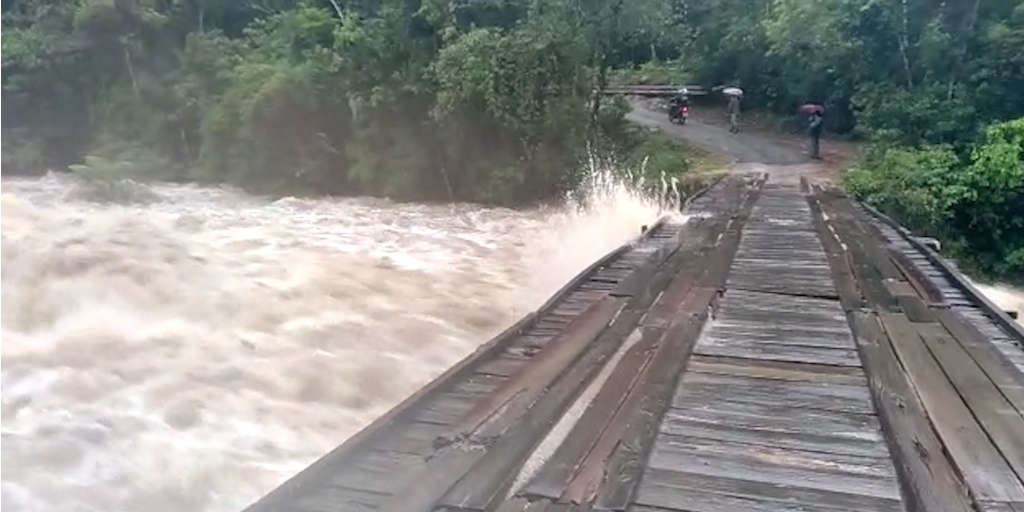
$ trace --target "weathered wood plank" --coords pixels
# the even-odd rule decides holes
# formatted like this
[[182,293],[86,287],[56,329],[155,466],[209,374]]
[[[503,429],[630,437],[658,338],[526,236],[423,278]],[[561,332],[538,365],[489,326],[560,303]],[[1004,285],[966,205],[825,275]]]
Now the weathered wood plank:
[[[501,436],[488,452],[488,456],[473,467],[469,474],[457,482],[440,498],[439,504],[456,508],[483,509],[496,504],[516,476],[519,467],[547,431],[558,419],[557,412],[563,410],[600,368],[637,324],[640,318],[676,275],[687,265],[700,264],[704,259],[694,257],[706,250],[700,243],[684,251],[677,251],[640,293],[629,298],[629,305],[606,332],[602,334],[579,362],[570,367],[536,405],[527,411],[520,425]],[[720,223],[707,229],[721,229]],[[713,233],[707,235],[717,238]]]
[[687,366],[687,372],[708,373],[762,378],[769,379],[861,385],[866,384],[865,377],[860,369],[852,367],[844,367],[797,362],[784,362],[742,358],[708,356],[694,353]]
[[753,342],[762,342],[805,347],[843,349],[853,350],[855,346],[848,332],[838,332],[830,330],[820,330],[791,328],[787,326],[779,327],[765,326],[759,330],[755,324],[745,322],[741,324],[728,322],[716,323],[714,331],[709,336],[713,344],[724,343],[728,344],[737,339]]
[[713,341],[709,338],[708,343],[703,343],[696,348],[695,352],[701,355],[731,357],[787,362],[802,362],[849,367],[860,367],[860,361],[854,348],[842,349],[819,347],[808,347],[797,345],[789,345],[759,341],[741,340]]
[[979,505],[980,512],[1024,512],[1024,502],[1003,502],[981,501]]
[[883,284],[886,288],[894,297],[903,296],[916,296],[917,294],[916,290],[907,281],[885,280]]
[[967,490],[955,469],[943,454],[946,449],[934,432],[925,409],[900,366],[890,341],[874,318],[863,313],[856,313],[854,317],[855,330],[865,363],[865,368],[888,439],[897,469],[910,504],[920,510],[936,510],[965,512],[973,509]]
[[390,477],[397,469],[421,463],[423,456],[393,452],[372,451],[355,464],[355,471],[347,471],[329,476],[326,481],[328,485],[342,487],[384,495],[389,494],[394,491]]
[[[876,464],[858,464],[853,461],[838,461],[837,455],[806,451],[774,449],[757,450],[751,445],[745,450],[728,448],[719,443],[710,443],[702,450],[693,448],[693,440],[670,439],[660,435],[651,455],[648,465],[652,468],[665,469],[716,477],[725,477],[781,485],[792,485],[798,481],[801,487],[893,499],[899,499],[899,492],[894,478],[870,472],[876,469]],[[886,458],[878,462],[890,464]]]
[[918,327],[922,338],[960,395],[1004,458],[1017,475],[1018,479],[1024,474],[1024,419],[962,347],[944,328],[937,324],[926,324]]
[[935,316],[926,304],[916,295],[910,296],[903,295],[895,297],[897,301],[904,313],[910,321],[920,323],[935,322]]
[[336,512],[341,509],[347,512],[371,512],[376,510],[375,504],[382,498],[381,494],[352,489],[328,486],[316,488],[316,492],[304,495],[300,497],[289,505],[288,510],[300,510],[304,512]]
[[[596,492],[594,503],[600,509],[624,510],[629,504],[644,471],[644,463],[652,446],[661,419],[669,404],[679,378],[676,364],[686,364],[682,356],[655,358],[656,363],[667,366],[666,370],[651,370],[650,374],[658,376],[645,383],[635,409],[628,411],[629,418],[639,418],[628,422],[621,431],[609,431],[585,462],[586,471],[580,472],[570,484],[569,494],[581,502]],[[758,199],[763,178],[749,194],[723,234],[716,249],[710,256],[710,264],[704,264],[705,274],[697,280],[698,285],[718,289],[724,285],[732,261],[739,245],[740,234],[754,204]],[[698,313],[681,325],[679,334],[674,337],[679,354],[689,354],[706,320],[702,313]]]
[[983,500],[1024,501],[1024,487],[977,423],[951,383],[947,379],[921,339],[915,326],[901,314],[881,314],[880,318],[890,341],[942,439],[975,496]]
[[906,277],[916,291],[916,295],[926,298],[929,303],[940,304],[944,302],[943,294],[935,284],[925,276],[921,269],[910,260],[907,255],[900,251],[890,247],[888,251],[891,259],[897,267]]
[[960,342],[963,347],[999,388],[1003,395],[1012,403],[1019,413],[1024,414],[1024,373],[1020,372],[1014,364],[971,324],[963,319],[956,313],[949,310],[939,312],[938,317],[943,326]]
[[487,430],[502,431],[511,419],[517,417],[536,400],[564,368],[568,366],[625,306],[626,299],[608,297],[596,303],[572,322],[563,335],[548,343],[542,351],[532,358],[529,365],[524,365],[521,370],[504,382],[498,390],[481,401],[460,419],[447,439],[452,440],[471,434],[486,423],[491,423]]
[[943,454],[945,450],[908,378],[899,364],[893,348],[874,316],[858,311],[863,299],[852,270],[851,254],[840,245],[839,236],[831,224],[825,222],[817,197],[810,201],[818,232],[829,255],[831,270],[845,308],[850,312],[850,324],[853,329],[869,385],[880,420],[885,427],[886,437],[908,506],[908,510],[966,512],[973,509],[968,493],[957,471]]
[[491,375],[503,377],[508,377],[517,373],[524,364],[526,360],[522,358],[504,357],[495,357],[481,364],[477,369],[477,373],[481,375]]
[[[707,318],[707,309],[717,295],[717,290],[708,288],[696,288],[680,306],[677,320],[665,331],[649,366],[639,382],[626,399],[626,404],[617,414],[579,466],[579,470],[568,484],[563,495],[566,500],[575,503],[590,502],[601,489],[602,480],[607,476],[615,478],[617,484],[629,487],[630,493],[640,475],[636,472],[653,436],[653,425],[644,428],[647,422],[655,423],[662,413],[681,370],[685,365],[689,354]],[[617,450],[626,450],[624,444],[631,447],[626,456],[615,457]],[[635,460],[624,460],[633,456],[637,456]],[[626,488],[616,487],[621,493]]]
[[662,329],[648,328],[637,343],[627,351],[591,403],[584,412],[568,436],[543,465],[521,493],[530,496],[544,496],[554,499],[560,498],[567,484],[618,410],[650,362],[657,344],[663,333]]
[[[808,488],[793,482],[782,485],[724,477],[710,477],[704,475],[651,468],[648,472],[638,493],[636,503],[656,507],[662,511],[666,509],[675,510],[683,507],[690,512],[807,512],[811,511],[848,512],[900,512],[904,510],[899,500]],[[656,509],[633,507],[633,511]]]
[[[829,222],[830,230],[835,232],[845,245],[844,253],[848,253],[849,268],[853,271],[860,293],[871,307],[886,311],[898,311],[898,304],[883,284],[886,279],[899,280],[901,275],[888,258],[871,251],[868,247],[875,247],[876,243],[860,224],[848,201],[828,194],[823,194],[818,197],[820,207],[830,218]],[[833,279],[836,275],[833,270]],[[827,240],[823,235],[822,240]]]
[[[709,439],[726,442],[793,449],[810,450],[819,452],[889,459],[889,453],[885,445],[878,439],[845,439],[820,428],[813,433],[794,433],[763,429],[741,428],[726,422],[727,418],[716,418],[719,422],[707,422],[684,421],[667,414],[660,429],[665,434],[702,439]],[[794,414],[789,417],[794,421],[807,421],[799,414]]]
[[879,441],[884,440],[877,420],[873,415],[809,409],[801,410],[795,415],[794,410],[786,405],[733,402],[721,402],[709,403],[700,397],[676,400],[680,407],[673,407],[666,412],[666,421],[693,421],[697,422],[723,424],[738,428],[810,435],[827,435],[843,439]]
[[[679,392],[673,400],[673,407],[679,407],[682,403],[702,398],[708,402],[715,401],[764,404],[775,406],[786,406],[796,409],[813,409],[842,412],[869,414],[873,412],[870,400],[858,397],[846,397],[831,393],[823,392],[812,385],[801,388],[796,386],[778,385],[779,381],[769,381],[761,378],[762,384],[755,386],[747,386],[740,384],[731,384],[726,381],[719,383],[698,383],[692,381],[693,377],[700,374],[688,374],[684,376]],[[863,394],[867,395],[867,390],[863,389]]]

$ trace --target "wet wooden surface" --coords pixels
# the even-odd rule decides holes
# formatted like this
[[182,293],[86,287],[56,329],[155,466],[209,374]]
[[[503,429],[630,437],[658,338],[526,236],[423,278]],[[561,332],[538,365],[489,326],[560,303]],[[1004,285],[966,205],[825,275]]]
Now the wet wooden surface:
[[[687,223],[664,223],[585,270],[547,303],[395,409],[251,507],[252,511],[426,511],[445,510],[519,512],[609,510],[648,512],[801,511],[967,511],[1024,512],[1024,337],[908,234],[839,193],[814,187],[771,183],[758,176],[730,176],[689,203],[692,216]],[[563,433],[544,442],[576,402],[580,417],[570,417]]]

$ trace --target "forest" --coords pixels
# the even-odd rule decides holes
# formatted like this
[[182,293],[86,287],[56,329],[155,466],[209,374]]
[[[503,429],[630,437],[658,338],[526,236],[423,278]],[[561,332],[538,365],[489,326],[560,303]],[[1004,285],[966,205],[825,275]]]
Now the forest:
[[897,215],[914,228],[941,237],[982,273],[1014,280],[1024,276],[1024,22],[1024,0],[844,0],[183,0],[4,0],[2,22],[3,120],[3,173],[36,173],[78,165],[143,179],[227,182],[270,193],[366,194],[416,200],[464,200],[509,204],[552,197],[572,189],[581,178],[581,160],[590,149],[635,147],[623,120],[628,105],[602,97],[600,89],[619,76],[660,77],[664,82],[738,85],[746,91],[745,106],[788,117],[807,100],[825,104],[827,131],[865,141],[864,157],[847,175],[848,190]]

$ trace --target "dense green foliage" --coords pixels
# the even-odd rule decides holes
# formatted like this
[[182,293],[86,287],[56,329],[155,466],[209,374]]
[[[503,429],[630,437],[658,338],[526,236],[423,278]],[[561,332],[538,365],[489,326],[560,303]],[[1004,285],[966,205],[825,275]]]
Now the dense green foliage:
[[[744,108],[761,108],[792,116],[801,124],[796,107],[812,100],[827,105],[826,126],[830,131],[860,135],[871,143],[867,155],[848,180],[852,191],[914,227],[936,234],[983,272],[1016,280],[1024,279],[1022,223],[1024,219],[1024,183],[1019,156],[1020,120],[1001,125],[1024,114],[1024,0],[942,2],[927,0],[685,0],[669,20],[678,57],[672,64],[680,77],[705,85],[734,84],[745,89]],[[663,67],[634,69],[630,78],[664,79]]]
[[806,100],[826,103],[828,130],[859,134],[872,142],[872,150],[850,179],[852,190],[915,226],[934,232],[965,253],[975,251],[978,267],[1002,276],[1021,275],[1020,195],[1019,122],[999,123],[1024,116],[1024,0],[942,2],[929,0],[267,0],[18,0],[3,4],[3,172],[33,172],[71,166],[97,174],[231,182],[270,191],[386,195],[404,198],[465,199],[507,203],[558,195],[577,184],[586,151],[619,150],[618,160],[637,167],[647,156],[648,172],[683,172],[687,160],[671,156],[670,143],[625,129],[623,104],[594,93],[612,80],[740,86],[747,90],[743,106],[791,114]]
[[1024,274],[1024,117],[1012,121],[995,124],[987,128],[982,141],[960,154],[948,145],[936,145],[917,148],[875,146],[861,164],[847,173],[847,184],[852,192],[900,218],[915,228],[942,238],[956,255],[986,274],[1018,281]]
[[693,81],[706,84],[736,84],[746,89],[745,106],[759,106],[790,114],[804,101],[821,101],[829,107],[825,122],[832,131],[846,132],[855,128],[867,137],[893,139],[905,144],[936,143],[968,144],[978,135],[981,126],[994,119],[1008,120],[1024,114],[1024,51],[1024,2],[1014,0],[941,2],[928,0],[687,0],[678,22],[680,61],[690,69]]
[[449,198],[510,202],[556,194],[573,186],[586,143],[607,139],[623,109],[602,104],[592,92],[627,50],[650,47],[664,2],[480,0],[350,0],[23,0],[5,5],[3,20],[3,172],[38,172],[91,160],[143,177],[229,181],[264,190],[375,194],[409,198]]

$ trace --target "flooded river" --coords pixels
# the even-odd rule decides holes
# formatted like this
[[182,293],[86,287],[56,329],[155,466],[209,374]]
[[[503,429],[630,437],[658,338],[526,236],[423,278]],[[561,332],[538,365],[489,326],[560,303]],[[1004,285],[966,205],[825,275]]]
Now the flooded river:
[[129,188],[148,203],[128,205],[83,200],[81,185],[62,175],[39,179],[4,179],[2,186],[2,375],[3,395],[2,506],[4,511],[232,511],[240,509],[339,443],[538,304],[586,265],[636,234],[659,215],[657,207],[621,186],[594,187],[587,210],[574,205],[521,211],[468,205],[401,204],[377,199],[264,199],[231,189],[178,185]]
[[[587,264],[638,233],[640,225],[657,219],[658,208],[621,185],[592,186],[587,209],[574,204],[541,209],[515,210],[466,205],[401,204],[377,199],[265,199],[227,188],[173,185],[127,187],[116,194],[147,200],[142,204],[86,201],[98,191],[53,174],[41,179],[5,179],[2,184],[2,508],[6,511],[237,511],[323,454],[541,302]],[[1021,309],[1019,289],[986,288],[997,302],[1010,309]]]

